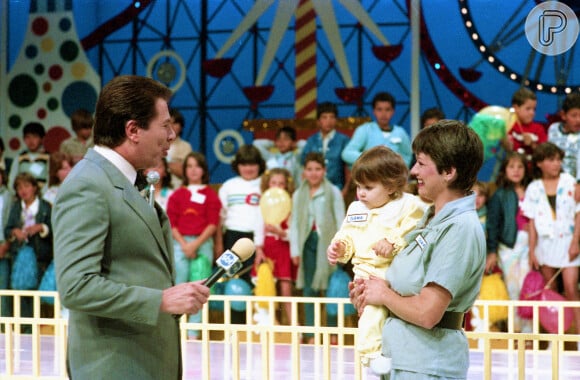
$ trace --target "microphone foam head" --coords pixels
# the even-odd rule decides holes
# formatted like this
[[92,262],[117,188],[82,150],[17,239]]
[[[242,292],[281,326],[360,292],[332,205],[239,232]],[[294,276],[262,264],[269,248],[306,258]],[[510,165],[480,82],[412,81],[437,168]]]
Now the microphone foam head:
[[239,238],[234,244],[231,249],[241,260],[241,261],[245,261],[251,257],[255,250],[254,244],[252,240],[248,238]]
[[160,176],[159,172],[152,170],[147,173],[146,178],[147,183],[151,185],[154,185],[159,182],[160,178]]

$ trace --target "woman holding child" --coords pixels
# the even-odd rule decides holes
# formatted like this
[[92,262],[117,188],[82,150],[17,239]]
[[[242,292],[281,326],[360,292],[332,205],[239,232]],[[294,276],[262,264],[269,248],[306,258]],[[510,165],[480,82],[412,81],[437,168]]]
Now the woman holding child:
[[466,378],[469,363],[468,342],[462,330],[463,315],[472,306],[478,295],[486,257],[485,237],[475,210],[475,195],[470,191],[483,161],[483,146],[476,133],[460,122],[451,120],[443,120],[421,131],[414,140],[412,148],[418,160],[409,173],[417,179],[419,196],[432,201],[432,205],[427,211],[415,229],[406,236],[408,246],[397,255],[386,272],[385,279],[373,277],[367,280],[357,280],[351,284],[351,300],[360,312],[367,305],[384,305],[391,313],[383,326],[383,355],[392,358],[391,380],[410,379],[457,379]]

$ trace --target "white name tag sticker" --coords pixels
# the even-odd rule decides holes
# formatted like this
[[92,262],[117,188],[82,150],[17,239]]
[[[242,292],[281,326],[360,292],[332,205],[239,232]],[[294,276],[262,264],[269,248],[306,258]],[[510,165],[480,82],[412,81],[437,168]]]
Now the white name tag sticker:
[[206,197],[204,194],[200,194],[200,193],[195,192],[191,194],[190,201],[194,203],[203,204],[205,201]]
[[351,223],[354,222],[366,222],[368,219],[368,214],[364,213],[365,214],[353,214],[347,215],[347,222]]
[[421,249],[422,250],[424,250],[427,244],[425,240],[422,235],[419,234],[415,239],[415,240]]

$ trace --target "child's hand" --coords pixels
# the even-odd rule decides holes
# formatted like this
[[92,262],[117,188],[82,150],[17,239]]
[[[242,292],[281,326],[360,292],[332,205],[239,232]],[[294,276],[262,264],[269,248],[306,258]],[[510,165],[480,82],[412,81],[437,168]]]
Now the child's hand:
[[255,255],[254,264],[256,267],[257,268],[266,258],[262,247],[261,246],[257,246],[255,249]]
[[300,257],[292,257],[292,262],[294,266],[298,268],[300,264]]
[[285,231],[277,226],[269,224],[266,224],[265,227],[265,231],[269,233],[275,234],[278,238],[284,238],[286,235]]
[[184,254],[187,258],[191,259],[195,259],[197,256],[197,251],[199,247],[199,244],[197,243],[197,239],[189,242],[185,242],[181,247]]
[[523,133],[523,141],[524,145],[529,146],[530,146],[533,144],[534,140],[534,135],[530,133]]
[[331,265],[335,265],[337,262],[339,257],[342,257],[344,254],[344,243],[338,240],[337,241],[333,241],[329,246],[327,250],[327,258],[329,262]]
[[22,242],[26,240],[28,236],[28,235],[24,230],[17,228],[16,228],[12,230],[12,234],[17,241]]
[[393,258],[394,245],[391,243],[385,238],[380,240],[376,242],[372,248],[375,252],[377,256],[379,256],[387,258]]
[[43,228],[42,225],[43,224],[34,224],[34,225],[27,227],[24,230],[25,234],[27,234],[27,236],[32,236],[36,234],[41,232]]
[[485,274],[493,273],[492,272],[495,267],[496,267],[497,263],[497,253],[489,253],[486,258],[485,269]]

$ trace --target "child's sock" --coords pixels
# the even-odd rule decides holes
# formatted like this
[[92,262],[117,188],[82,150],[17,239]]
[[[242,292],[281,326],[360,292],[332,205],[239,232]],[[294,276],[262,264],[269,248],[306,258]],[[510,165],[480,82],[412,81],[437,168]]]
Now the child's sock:
[[381,355],[377,357],[376,358],[370,359],[369,366],[371,370],[374,374],[379,375],[388,374],[391,370],[391,358],[389,358],[385,357]]

